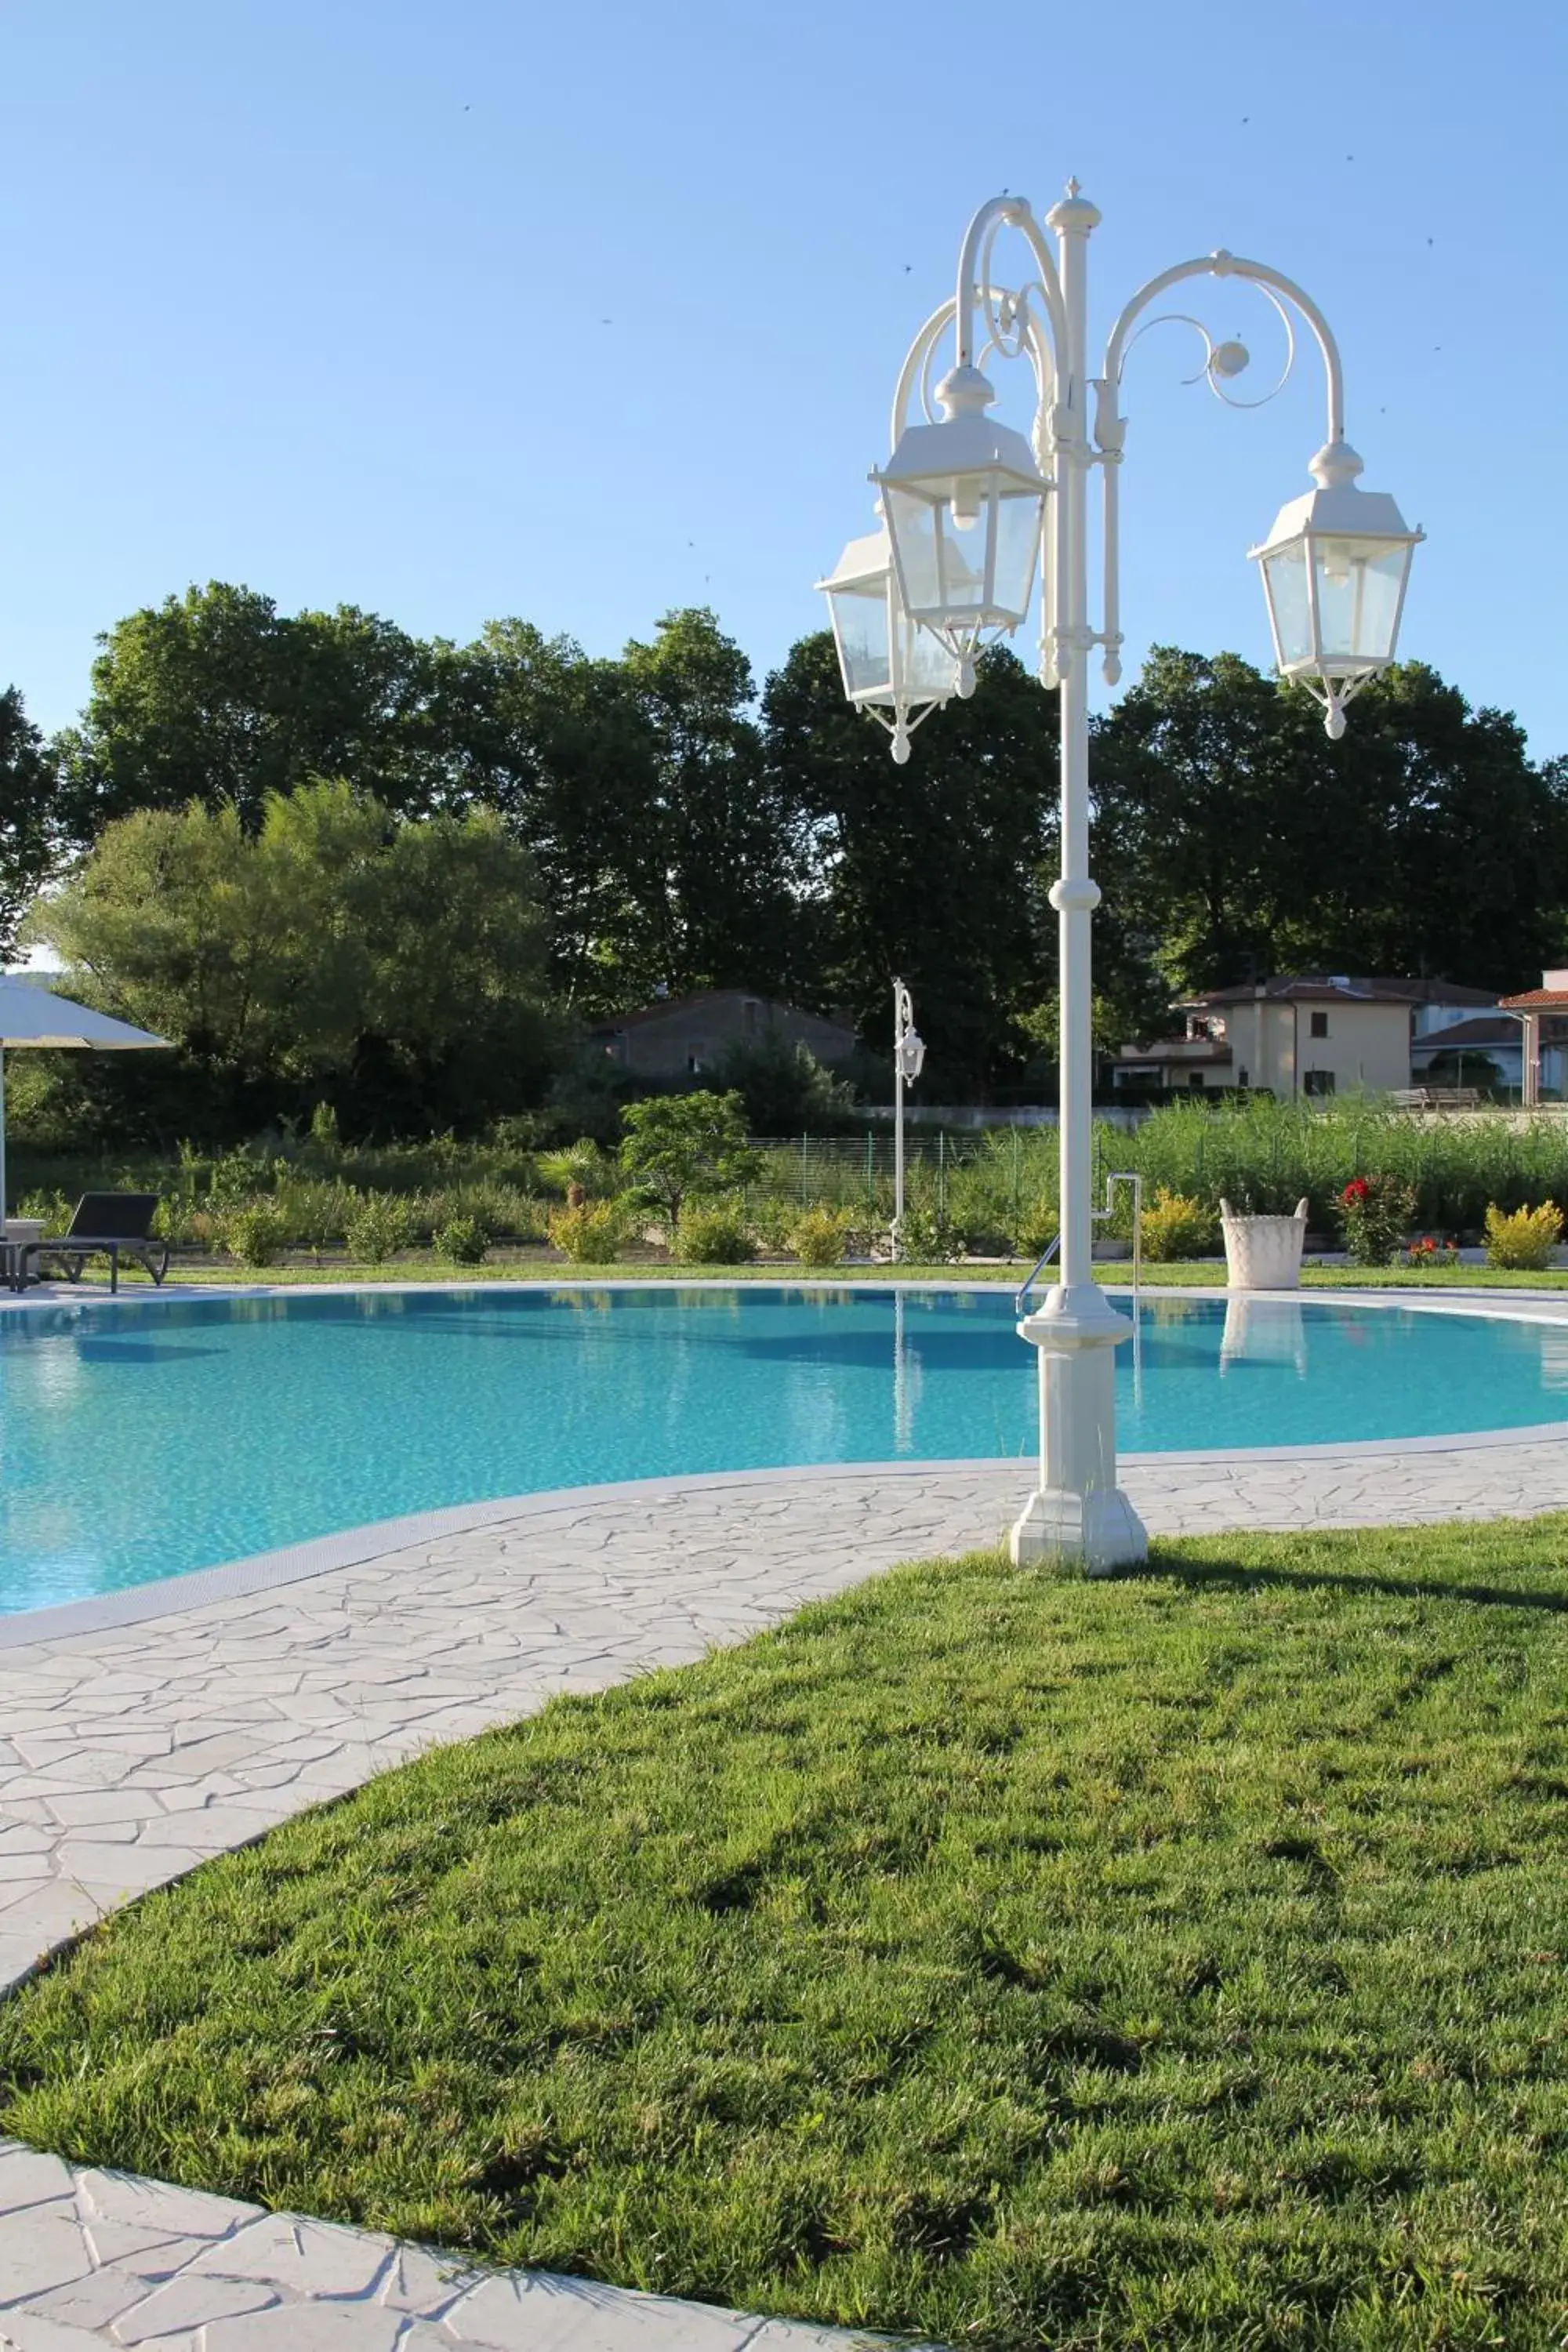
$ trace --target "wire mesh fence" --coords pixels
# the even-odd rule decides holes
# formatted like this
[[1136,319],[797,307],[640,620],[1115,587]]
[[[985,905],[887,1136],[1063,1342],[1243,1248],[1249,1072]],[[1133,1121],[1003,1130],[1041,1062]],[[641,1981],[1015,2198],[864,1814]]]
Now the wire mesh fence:
[[[1098,1119],[1093,1129],[1093,1188],[1100,1200],[1111,1172],[1139,1172],[1148,1203],[1161,1188],[1214,1211],[1223,1197],[1242,1209],[1289,1213],[1305,1195],[1315,1232],[1337,1231],[1342,1188],[1354,1176],[1384,1173],[1409,1186],[1419,1226],[1477,1232],[1490,1202],[1510,1211],[1551,1200],[1568,1211],[1568,1117],[1496,1110],[1450,1118],[1419,1115],[1369,1097],[1327,1108],[1258,1100],[1233,1108],[1163,1108],[1132,1131]],[[906,1140],[906,1202],[957,1226],[973,1248],[1043,1246],[1056,1227],[1058,1137],[1055,1127],[983,1129],[910,1129]],[[783,1211],[823,1205],[885,1224],[893,1213],[895,1139],[889,1128],[854,1137],[764,1138],[752,1198]],[[1129,1238],[1131,1204],[1123,1192],[1106,1235]]]
[[[905,1143],[905,1201],[908,1210],[961,1226],[973,1248],[991,1243],[998,1252],[1006,1252],[1055,1214],[1057,1146],[1055,1130],[1007,1129],[986,1131],[913,1130]],[[896,1143],[892,1132],[874,1130],[857,1138],[778,1137],[758,1139],[762,1166],[747,1195],[750,1205],[794,1209],[826,1206],[873,1225],[888,1225],[894,1213]]]

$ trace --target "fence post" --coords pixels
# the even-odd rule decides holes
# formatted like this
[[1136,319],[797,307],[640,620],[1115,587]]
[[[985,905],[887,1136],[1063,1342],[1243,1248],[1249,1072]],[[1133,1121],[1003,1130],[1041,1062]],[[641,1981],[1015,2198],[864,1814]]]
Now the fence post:
[[872,1131],[868,1126],[866,1139],[866,1160],[865,1181],[866,1202],[868,1209],[874,1208],[875,1198],[874,1139]]
[[938,1202],[939,1214],[944,1215],[946,1204],[945,1129],[939,1131],[939,1171]]
[[809,1159],[809,1136],[803,1133],[801,1150],[800,1201],[803,1211],[808,1204]]
[[1020,1218],[1021,1202],[1020,1179],[1020,1144],[1019,1129],[1016,1124],[1012,1129],[1012,1207],[1011,1213],[1012,1232],[1011,1240],[1016,1237]]

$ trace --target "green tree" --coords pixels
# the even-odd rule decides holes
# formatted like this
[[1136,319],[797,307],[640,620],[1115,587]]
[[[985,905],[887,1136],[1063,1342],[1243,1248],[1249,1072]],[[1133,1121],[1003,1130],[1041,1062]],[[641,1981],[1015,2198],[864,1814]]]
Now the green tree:
[[1500,989],[1528,984],[1562,949],[1562,908],[1568,898],[1568,769],[1531,764],[1518,722],[1499,710],[1477,710],[1425,665],[1399,665],[1357,695],[1343,739],[1330,742],[1317,706],[1300,689],[1283,688],[1233,654],[1208,657],[1159,647],[1134,686],[1094,731],[1091,770],[1097,813],[1094,860],[1107,910],[1096,923],[1097,976],[1118,1002],[1135,999],[1140,971],[1179,992],[1303,969],[1445,979]]
[[38,730],[26,718],[20,691],[14,687],[0,691],[0,961],[9,958],[15,950],[18,925],[37,892],[55,869],[61,852],[58,764]]
[[531,859],[489,811],[399,823],[375,798],[338,782],[268,795],[253,834],[232,805],[142,811],[114,823],[63,888],[35,909],[29,932],[58,950],[78,991],[174,1042],[195,1102],[253,1120],[335,1092],[353,1124],[416,1127],[476,1121],[515,1105],[544,1079],[549,1033],[542,1004],[544,944]]
[[750,662],[709,610],[690,609],[665,614],[651,643],[628,643],[623,664],[655,745],[663,887],[659,903],[647,910],[663,982],[674,992],[741,985],[771,994],[788,993],[798,973],[796,902],[804,880],[807,829],[789,770],[767,761],[763,733],[752,713],[754,690]]
[[[1363,832],[1318,715],[1304,695],[1283,695],[1274,682],[1233,654],[1207,657],[1162,646],[1153,650],[1137,681],[1093,731],[1090,765],[1096,819],[1092,864],[1108,915],[1096,922],[1096,953],[1124,983],[1140,968],[1155,970],[1170,990],[1189,992],[1276,970],[1286,939],[1303,941],[1313,926],[1338,928],[1332,893],[1363,853]],[[1326,845],[1338,833],[1343,849],[1330,861]]]
[[644,1000],[665,975],[662,940],[667,868],[658,747],[646,712],[622,663],[590,658],[567,636],[546,637],[532,625],[516,618],[491,622],[469,646],[437,648],[438,709],[454,770],[461,767],[469,788],[498,810],[534,858],[549,918],[552,990],[571,1013],[587,1018]]
[[[1398,665],[1363,691],[1352,703],[1342,744],[1346,835],[1316,844],[1315,870],[1331,880],[1344,926],[1328,958],[1335,968],[1444,977],[1506,992],[1538,984],[1542,968],[1557,962],[1563,950],[1563,908],[1568,898],[1568,764],[1531,762],[1523,731],[1512,714],[1489,708],[1473,709],[1459,691],[1422,663]],[[1342,961],[1352,940],[1363,943],[1360,959]]]
[[435,651],[390,623],[347,605],[329,613],[280,614],[271,597],[216,581],[126,616],[103,636],[82,721],[58,737],[65,815],[77,840],[90,843],[107,823],[136,810],[230,805],[247,829],[259,824],[267,799],[321,774],[347,776],[400,812],[423,813],[451,799],[452,745],[437,705],[441,669]]
[[628,1184],[658,1205],[671,1226],[678,1223],[684,1201],[736,1188],[754,1179],[761,1157],[750,1148],[744,1105],[739,1093],[700,1091],[679,1096],[650,1097],[623,1109],[619,1163]]
[[1054,929],[1046,896],[1057,784],[1057,695],[1043,690],[1005,647],[982,656],[975,696],[926,719],[905,767],[891,761],[885,732],[845,703],[831,636],[825,632],[800,641],[767,683],[763,702],[772,765],[799,801],[813,870],[801,917],[815,974],[812,1001],[848,1007],[868,1037],[887,1027],[889,984],[896,972],[910,985],[928,1052],[929,1089],[981,1094],[1018,1068],[1022,1046],[1015,1017],[1050,987]]

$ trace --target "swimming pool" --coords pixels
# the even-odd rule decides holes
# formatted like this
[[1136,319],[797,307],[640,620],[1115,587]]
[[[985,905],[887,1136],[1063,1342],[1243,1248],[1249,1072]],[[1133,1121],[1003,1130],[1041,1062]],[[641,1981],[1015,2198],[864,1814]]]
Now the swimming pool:
[[[337,1293],[45,1307],[0,1317],[0,1614],[100,1594],[391,1517],[545,1488],[669,1474],[851,1461],[1030,1456],[1035,1442],[1035,1355],[1017,1338],[1006,1293],[754,1286],[512,1289],[490,1286],[462,1290]],[[1321,1300],[1145,1298],[1139,1353],[1119,1350],[1119,1442],[1129,1452],[1408,1438],[1568,1420],[1568,1327]]]

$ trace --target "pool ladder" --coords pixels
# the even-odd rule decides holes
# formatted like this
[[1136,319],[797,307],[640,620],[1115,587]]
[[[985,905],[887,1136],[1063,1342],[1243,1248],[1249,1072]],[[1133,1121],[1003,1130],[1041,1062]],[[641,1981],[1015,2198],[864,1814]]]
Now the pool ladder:
[[[1132,1282],[1135,1328],[1142,1275],[1142,1178],[1138,1172],[1116,1171],[1107,1175],[1104,1207],[1090,1211],[1092,1222],[1107,1222],[1113,1213],[1115,1188],[1122,1183],[1131,1187],[1132,1194]],[[1058,1230],[1037,1261],[1016,1295],[1015,1311],[1020,1318],[1027,1313],[1029,1297],[1046,1266],[1055,1257],[1062,1238]]]

